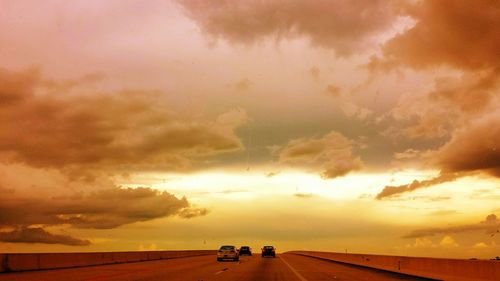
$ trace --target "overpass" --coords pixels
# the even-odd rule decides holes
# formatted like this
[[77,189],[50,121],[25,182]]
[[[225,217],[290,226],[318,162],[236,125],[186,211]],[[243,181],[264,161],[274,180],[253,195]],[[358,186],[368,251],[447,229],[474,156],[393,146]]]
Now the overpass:
[[242,256],[239,262],[216,262],[215,251],[154,251],[132,252],[82,253],[7,254],[0,254],[0,281],[7,280],[37,281],[44,280],[58,281],[75,280],[99,280],[103,281],[126,280],[192,280],[196,281],[227,280],[263,281],[268,280],[312,281],[333,280],[364,280],[368,281],[387,280],[448,280],[465,281],[500,280],[500,261],[445,259],[355,254],[303,251],[294,251],[278,254],[278,258],[261,258],[260,255]]

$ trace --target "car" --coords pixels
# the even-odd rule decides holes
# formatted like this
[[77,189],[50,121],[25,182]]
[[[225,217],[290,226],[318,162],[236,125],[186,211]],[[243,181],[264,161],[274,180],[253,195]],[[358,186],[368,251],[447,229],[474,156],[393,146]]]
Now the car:
[[240,256],[244,255],[248,255],[250,256],[252,255],[251,248],[248,246],[241,246],[239,250],[239,254]]
[[276,253],[275,251],[276,249],[272,246],[264,246],[262,249],[262,257],[270,256],[274,258],[276,257]]
[[217,261],[222,261],[225,259],[230,259],[235,261],[239,261],[239,255],[238,251],[236,247],[231,245],[224,245],[222,246],[221,246],[217,253]]

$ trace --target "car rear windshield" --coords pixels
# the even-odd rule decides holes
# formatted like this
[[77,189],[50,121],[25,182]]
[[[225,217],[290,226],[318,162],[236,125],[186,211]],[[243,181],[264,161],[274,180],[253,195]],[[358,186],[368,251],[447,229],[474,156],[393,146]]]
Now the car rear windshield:
[[220,250],[234,250],[235,247],[233,246],[221,246]]
[[247,250],[250,248],[247,246],[242,246],[241,249],[243,250]]
[[270,250],[273,249],[273,246],[264,246],[264,249]]

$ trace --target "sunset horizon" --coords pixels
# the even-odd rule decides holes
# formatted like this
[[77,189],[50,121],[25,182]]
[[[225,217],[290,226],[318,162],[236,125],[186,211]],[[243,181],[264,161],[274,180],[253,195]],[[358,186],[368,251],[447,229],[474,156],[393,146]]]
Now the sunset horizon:
[[216,250],[222,245],[249,246],[258,251],[263,245],[273,245],[279,253],[297,250],[463,259],[492,259],[500,255],[500,2],[496,0],[462,1],[377,1],[281,0],[57,1],[0,1],[0,253],[89,252],[183,250]]

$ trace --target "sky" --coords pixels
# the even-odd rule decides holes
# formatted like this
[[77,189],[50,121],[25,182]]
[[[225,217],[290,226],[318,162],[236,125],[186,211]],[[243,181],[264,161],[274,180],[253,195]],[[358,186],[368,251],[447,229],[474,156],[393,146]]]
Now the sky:
[[0,0],[0,252],[65,252],[200,249],[214,249],[223,244],[248,245],[257,250],[264,245],[273,245],[280,251],[307,250],[457,258],[491,258],[500,255],[500,2],[496,0],[460,1],[280,0],[62,1]]

